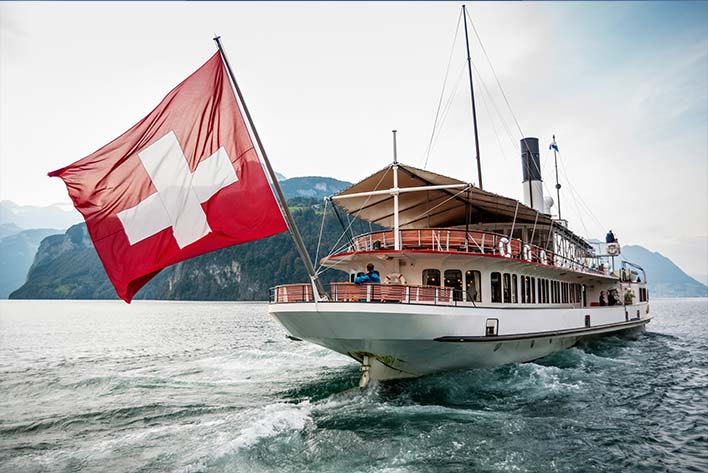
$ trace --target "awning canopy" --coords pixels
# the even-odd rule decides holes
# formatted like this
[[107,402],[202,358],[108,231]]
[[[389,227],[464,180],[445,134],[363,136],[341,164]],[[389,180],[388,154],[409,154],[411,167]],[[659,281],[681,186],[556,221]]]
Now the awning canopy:
[[[485,191],[456,179],[398,163],[398,188],[405,188],[426,186],[463,185],[457,188],[429,190],[403,193],[399,193],[399,225],[401,229],[412,229],[461,226],[467,223],[512,223],[516,212],[516,222],[546,225],[552,224],[551,216],[539,212],[515,200]],[[364,192],[380,191],[393,188],[393,171],[391,165],[336,194],[333,198],[336,204],[357,218],[389,228],[393,228],[393,196],[389,194],[343,197]],[[465,216],[469,211],[469,221]]]

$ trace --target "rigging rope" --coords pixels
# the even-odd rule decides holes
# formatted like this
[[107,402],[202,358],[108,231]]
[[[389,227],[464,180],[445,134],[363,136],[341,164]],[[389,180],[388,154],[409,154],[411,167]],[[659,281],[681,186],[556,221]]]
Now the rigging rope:
[[[359,208],[354,216],[354,219],[350,219],[349,223],[347,227],[334,244],[329,254],[322,259],[328,259],[336,250],[342,238],[351,227],[356,220],[363,209],[368,203],[372,196],[373,195],[369,195],[362,205]],[[382,175],[373,190],[378,190],[378,188],[381,183],[391,170],[390,166]],[[319,269],[324,266],[320,263],[315,272],[319,275]],[[348,218],[351,215],[347,212]]]
[[602,224],[590,208],[584,201],[573,185],[572,185],[566,170],[564,164],[563,160],[561,158],[561,169],[566,179],[566,181],[571,192],[575,194],[579,200],[587,210],[590,215],[598,225],[601,231],[605,231],[606,227]]
[[428,145],[424,164],[423,168],[426,168],[430,156],[439,116],[449,73],[454,51],[454,48],[457,40],[462,12],[460,12],[457,23],[446,70],[445,73],[443,84],[434,121],[433,127]]
[[429,213],[453,199],[460,195],[460,194],[469,190],[471,186],[466,186],[466,187],[462,189],[462,190],[455,194],[454,194],[447,199],[441,202],[435,206],[426,211],[419,215],[414,218],[410,219],[412,221],[416,221],[423,217],[424,217]]
[[[470,23],[495,80],[510,113],[522,138],[525,137],[518,120],[502,87],[493,65],[487,53],[480,36],[471,18],[467,16]],[[566,171],[562,159],[561,162],[561,167],[566,178],[571,195],[578,209],[578,216],[588,237],[590,234],[582,218],[582,211],[576,199],[580,201],[590,215],[600,227],[601,229],[605,228],[589,207],[584,201],[580,195],[571,183]],[[543,186],[548,195],[553,195],[544,182]],[[480,79],[486,89],[486,86],[480,76]],[[540,175],[540,169],[537,169]]]
[[323,214],[321,224],[318,241],[316,250],[315,261],[315,265],[319,260],[319,252],[321,244],[323,232],[324,225],[327,209],[328,200],[324,198],[324,203]]
[[[449,114],[451,107],[455,100],[459,86],[464,75],[465,68],[463,63],[460,68],[453,88],[444,107],[438,130],[439,132],[443,127]],[[435,136],[430,152],[431,154],[438,142],[440,137],[440,133],[437,133]],[[427,157],[424,168],[424,170],[427,166]]]

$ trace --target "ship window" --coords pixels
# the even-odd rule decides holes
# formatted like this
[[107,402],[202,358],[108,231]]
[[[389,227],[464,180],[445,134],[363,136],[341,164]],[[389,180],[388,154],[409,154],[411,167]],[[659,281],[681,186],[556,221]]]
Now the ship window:
[[498,272],[492,272],[490,278],[491,284],[492,302],[502,302],[501,274]]
[[560,283],[561,287],[561,303],[565,303],[567,302],[566,297],[565,284],[567,283],[562,282]]
[[552,295],[552,303],[557,303],[557,290],[556,281],[552,281],[551,283]]
[[466,283],[467,301],[481,302],[481,290],[480,286],[481,276],[479,271],[468,270],[465,275]]
[[518,302],[517,283],[517,275],[513,273],[512,278],[512,290],[511,294],[512,298],[512,303],[516,303]]
[[560,303],[560,284],[559,280],[554,282],[555,286],[555,303]]
[[539,303],[543,303],[542,290],[542,280],[543,279],[539,278],[537,280],[537,302]]
[[440,285],[440,271],[436,269],[425,269],[422,273],[422,279],[423,285],[427,285],[438,286]]
[[511,281],[510,274],[508,273],[504,273],[503,276],[503,302],[508,303],[512,302],[511,301]]
[[530,299],[532,303],[535,303],[536,302],[535,285],[535,279],[533,276],[530,280],[530,285],[531,299]]
[[526,303],[527,300],[526,295],[526,283],[525,276],[521,275],[520,278],[520,287],[521,299],[521,303]]
[[445,270],[444,275],[444,287],[453,288],[453,300],[458,301],[462,301],[462,274],[461,270]]
[[545,281],[544,287],[545,285],[544,290],[545,290],[544,297],[545,302],[548,303],[550,302],[550,294],[549,296],[550,290],[550,282],[547,278]]

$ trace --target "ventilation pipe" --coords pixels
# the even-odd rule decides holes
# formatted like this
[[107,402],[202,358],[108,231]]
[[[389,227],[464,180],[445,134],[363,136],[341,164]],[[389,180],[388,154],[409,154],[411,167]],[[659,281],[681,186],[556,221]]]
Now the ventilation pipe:
[[547,211],[543,193],[543,184],[541,174],[539,146],[539,142],[538,138],[529,137],[521,139],[521,149],[524,203],[528,206],[542,213],[546,213]]

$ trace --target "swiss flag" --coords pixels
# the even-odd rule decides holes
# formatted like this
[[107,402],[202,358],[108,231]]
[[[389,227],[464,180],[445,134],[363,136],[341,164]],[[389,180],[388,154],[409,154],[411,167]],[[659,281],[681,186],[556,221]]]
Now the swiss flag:
[[90,155],[48,175],[60,177],[65,183],[74,205],[83,215],[98,254],[120,298],[129,303],[137,291],[166,266],[221,248],[262,238],[285,231],[287,227],[259,161],[218,51],[211,59],[169,93],[151,113],[117,139]]

